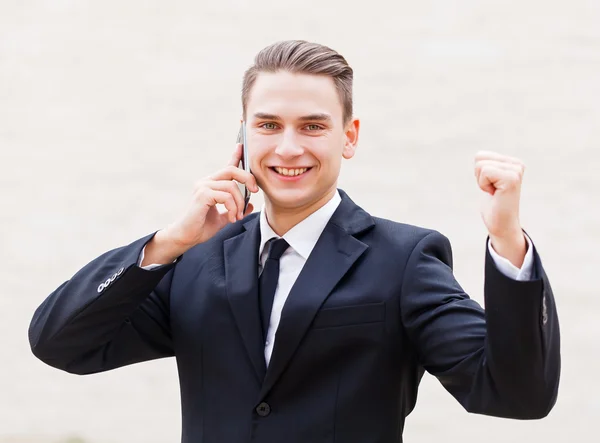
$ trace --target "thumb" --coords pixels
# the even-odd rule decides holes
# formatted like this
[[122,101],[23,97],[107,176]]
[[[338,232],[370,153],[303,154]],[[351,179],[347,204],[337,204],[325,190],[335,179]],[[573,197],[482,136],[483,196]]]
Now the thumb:
[[478,171],[477,180],[480,189],[489,194],[494,195],[496,188],[495,183],[497,183],[501,177],[502,171],[497,168],[487,166],[482,168]]
[[207,216],[207,222],[214,227],[214,231],[217,232],[219,231],[231,222],[230,215],[228,211],[224,211],[222,212],[218,210],[215,206],[214,206],[209,209],[209,213]]
[[254,208],[254,205],[251,203],[249,203],[246,210],[244,214],[244,217],[248,215],[253,212]]

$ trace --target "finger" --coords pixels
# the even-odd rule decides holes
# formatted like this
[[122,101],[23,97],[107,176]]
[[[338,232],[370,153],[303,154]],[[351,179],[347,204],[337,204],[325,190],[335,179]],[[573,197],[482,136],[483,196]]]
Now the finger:
[[518,173],[512,170],[503,169],[495,166],[486,166],[482,168],[477,180],[479,187],[484,191],[493,195],[497,189],[507,189],[513,186],[518,186],[520,183],[520,179]]
[[223,204],[226,209],[228,214],[228,218],[231,223],[235,223],[237,220],[238,209],[234,198],[231,193],[212,189],[207,190],[208,204],[210,206],[214,206],[217,204]]
[[242,158],[242,152],[243,154],[242,148],[242,144],[237,142],[236,147],[228,164],[228,166],[233,166],[238,167],[239,164]]
[[243,218],[242,210],[244,206],[244,198],[236,182],[229,180],[223,180],[219,181],[210,181],[206,183],[206,186],[211,189],[230,193],[234,197],[237,208],[239,208],[236,217],[239,219]]
[[478,174],[476,174],[477,183],[481,190],[492,195],[494,195],[496,189],[490,177],[487,173],[481,173],[481,169]]
[[494,160],[507,163],[519,164],[523,164],[522,160],[515,157],[506,156],[498,153],[497,152],[481,150],[476,153],[475,158],[475,162],[482,160]]
[[258,188],[255,177],[250,173],[236,166],[230,165],[223,169],[222,169],[209,177],[209,179],[214,181],[225,180],[235,180],[246,185],[250,190],[252,192],[258,192]]
[[494,167],[500,169],[512,171],[518,174],[521,179],[525,169],[524,165],[520,164],[501,162],[494,160],[480,160],[475,163],[474,173],[477,178],[480,174],[483,167]]

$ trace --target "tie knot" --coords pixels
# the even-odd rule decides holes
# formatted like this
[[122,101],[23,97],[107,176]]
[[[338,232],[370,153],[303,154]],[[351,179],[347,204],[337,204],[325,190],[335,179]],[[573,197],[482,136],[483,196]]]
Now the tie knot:
[[283,254],[287,249],[290,245],[282,238],[277,239],[270,240],[270,246],[268,258],[269,259],[279,260]]

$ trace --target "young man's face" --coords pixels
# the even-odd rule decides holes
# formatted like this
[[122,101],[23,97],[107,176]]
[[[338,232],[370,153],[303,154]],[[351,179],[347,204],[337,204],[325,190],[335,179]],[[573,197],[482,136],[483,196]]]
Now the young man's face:
[[341,164],[342,157],[349,159],[354,155],[359,126],[358,120],[353,120],[344,126],[342,104],[334,83],[330,77],[291,73],[281,71],[276,73],[260,73],[250,92],[246,111],[247,119],[247,140],[251,170],[269,203],[278,209],[289,210],[305,208],[315,204],[335,192]]

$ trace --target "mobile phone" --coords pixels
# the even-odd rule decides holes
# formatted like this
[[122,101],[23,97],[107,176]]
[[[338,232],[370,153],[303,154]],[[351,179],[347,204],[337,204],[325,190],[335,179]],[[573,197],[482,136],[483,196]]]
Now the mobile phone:
[[[246,129],[246,125],[243,120],[238,134],[237,143],[242,143],[242,156],[238,167],[250,173],[250,166],[248,156],[247,142]],[[245,214],[250,198],[251,194],[246,185],[238,182],[238,186],[242,195],[244,199],[244,206],[243,213]]]

